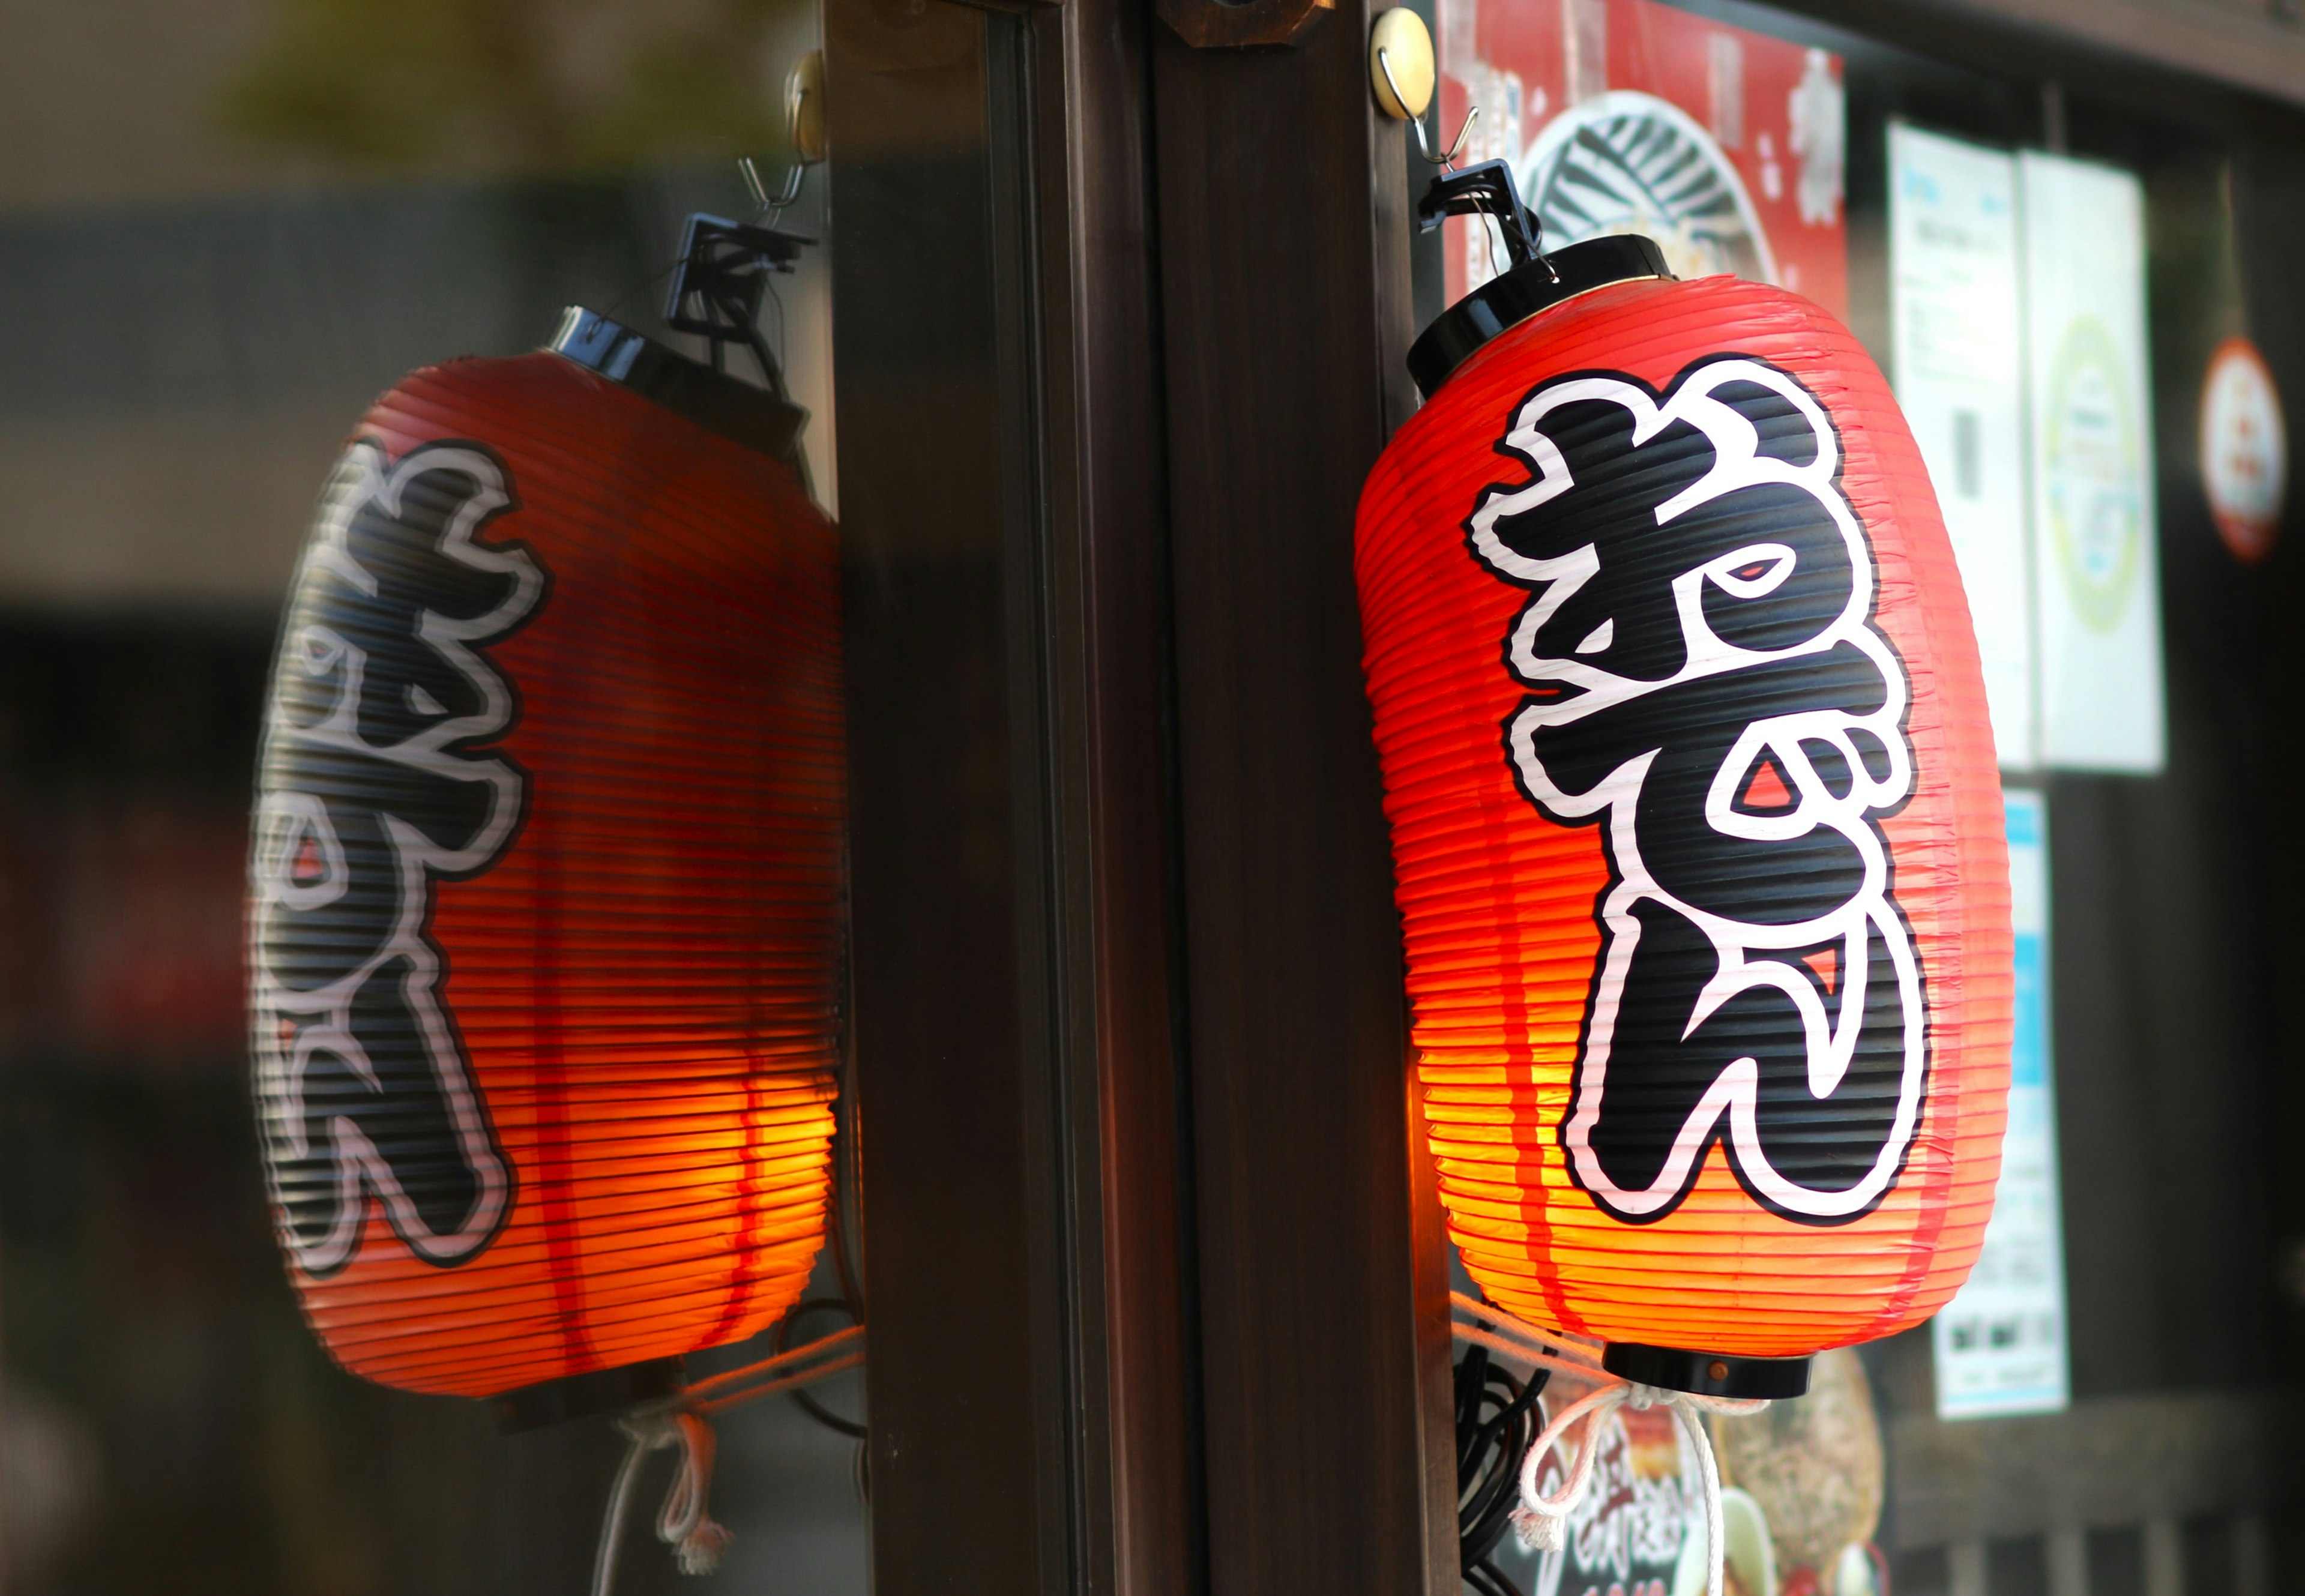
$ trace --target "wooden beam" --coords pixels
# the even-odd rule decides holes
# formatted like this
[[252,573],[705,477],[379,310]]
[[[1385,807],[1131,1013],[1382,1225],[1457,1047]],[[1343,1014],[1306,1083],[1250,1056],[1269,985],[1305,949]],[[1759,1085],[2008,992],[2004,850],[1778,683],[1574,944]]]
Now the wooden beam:
[[1457,1590],[1446,1318],[1438,1228],[1414,1185],[1399,933],[1366,701],[1350,548],[1361,479],[1410,401],[1399,355],[1410,329],[1401,123],[1379,122],[1367,83],[1365,4],[1346,0],[1295,49],[1196,50],[1159,30],[1153,60],[1176,650],[1186,963],[1204,1374],[1210,1587],[1216,1596],[1393,1596]]
[[1926,0],[1918,9],[1990,19],[2148,61],[2182,72],[2195,73],[2292,105],[2305,105],[2305,29],[2265,9],[2220,5],[2199,0]]

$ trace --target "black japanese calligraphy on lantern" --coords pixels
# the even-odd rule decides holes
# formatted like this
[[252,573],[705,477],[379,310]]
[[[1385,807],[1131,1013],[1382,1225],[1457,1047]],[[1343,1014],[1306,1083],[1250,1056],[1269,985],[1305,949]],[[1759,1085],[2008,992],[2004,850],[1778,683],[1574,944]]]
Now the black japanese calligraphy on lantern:
[[338,1269],[353,1257],[372,1196],[403,1243],[439,1265],[465,1261],[489,1241],[509,1209],[514,1178],[473,1083],[460,1031],[442,998],[447,964],[429,932],[437,890],[489,870],[509,847],[522,819],[526,778],[513,760],[488,748],[513,726],[518,706],[511,683],[481,652],[524,623],[545,598],[546,573],[521,545],[480,542],[481,529],[515,502],[502,466],[484,447],[464,443],[426,445],[393,462],[365,440],[349,448],[324,491],[284,625],[264,735],[251,871],[251,1006],[259,1099],[272,1186],[295,1262],[314,1275]]
[[1773,1211],[1806,1223],[1841,1224],[1868,1211],[1896,1181],[1918,1121],[1928,1060],[1923,970],[1894,894],[1890,849],[1879,826],[1914,790],[1905,664],[1875,624],[1875,573],[1864,527],[1840,487],[1840,440],[1822,405],[1795,378],[1759,360],[1722,355],[1692,365],[1663,394],[1620,373],[1576,374],[1546,382],[1518,405],[1498,451],[1527,464],[1527,480],[1485,489],[1466,527],[1472,553],[1492,573],[1532,592],[1504,643],[1505,664],[1528,693],[1504,726],[1504,749],[1522,794],[1556,824],[1599,826],[1611,876],[1595,907],[1603,942],[1591,979],[1575,1077],[1561,1134],[1573,1177],[1610,1215],[1635,1223],[1662,1218],[1681,1201],[1716,1139],[1746,1191]]

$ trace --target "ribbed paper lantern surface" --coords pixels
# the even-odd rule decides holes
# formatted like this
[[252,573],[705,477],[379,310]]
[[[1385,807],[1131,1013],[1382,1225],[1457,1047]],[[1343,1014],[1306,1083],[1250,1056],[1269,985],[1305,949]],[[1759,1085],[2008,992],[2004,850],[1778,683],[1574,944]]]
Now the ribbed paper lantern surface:
[[[835,535],[792,468],[559,352],[421,370],[380,399],[325,489],[285,620],[263,741],[251,886],[252,1012],[261,1125],[280,1232],[306,1314],[338,1360],[360,1374],[413,1390],[483,1396],[668,1357],[753,1334],[796,1299],[822,1237],[831,1117],[835,937],[843,798]],[[597,321],[590,330],[700,393],[729,400],[736,386]]]
[[2010,1006],[2010,923],[1998,790],[1975,643],[1952,553],[1919,454],[1878,370],[1844,328],[1799,297],[1745,281],[1646,277],[1571,295],[1480,344],[1392,441],[1365,486],[1357,540],[1367,668],[1394,843],[1425,1113],[1454,1239],[1489,1296],[1534,1322],[1606,1339],[1619,1371],[1695,1390],[1722,1386],[1728,1359],[1792,1358],[1891,1333],[1927,1318],[1967,1276],[1991,1208],[2003,1122]]

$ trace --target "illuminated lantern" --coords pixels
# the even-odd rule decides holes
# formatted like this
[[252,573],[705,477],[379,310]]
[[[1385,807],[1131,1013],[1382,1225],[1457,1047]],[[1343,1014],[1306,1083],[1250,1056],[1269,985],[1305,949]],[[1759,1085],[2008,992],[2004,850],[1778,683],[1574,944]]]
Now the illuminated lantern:
[[251,870],[251,1013],[261,1130],[279,1231],[306,1316],[337,1359],[355,1372],[408,1390],[514,1397],[507,1413],[530,1419],[670,1391],[681,1354],[754,1334],[796,1300],[823,1237],[828,1190],[844,779],[835,530],[808,497],[794,450],[802,412],[598,318],[573,310],[553,351],[422,369],[376,403],[327,482],[287,607],[266,716]]
[[1425,1116],[1454,1241],[1489,1299],[1534,1324],[1606,1341],[1605,1367],[1643,1383],[1726,1396],[1798,1395],[1812,1353],[1890,1334],[1928,1318],[1960,1286],[1979,1250],[1999,1168],[2011,1016],[2010,915],[1997,781],[1978,655],[1962,590],[1920,455],[1879,371],[1843,327],[1793,293],[1728,277],[1674,281],[1647,239],[1603,237],[1540,258],[1501,167],[1442,179],[1426,211],[1496,213],[1519,263],[1436,321],[1409,357],[1430,403],[1395,436],[1365,487],[1356,546],[1367,672],[1392,833]]

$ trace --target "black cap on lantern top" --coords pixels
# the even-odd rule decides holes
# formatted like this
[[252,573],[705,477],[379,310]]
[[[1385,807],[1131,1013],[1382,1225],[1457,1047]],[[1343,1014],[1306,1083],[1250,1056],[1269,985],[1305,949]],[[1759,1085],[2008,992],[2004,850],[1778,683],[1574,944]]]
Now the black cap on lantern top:
[[676,352],[614,320],[580,306],[569,306],[547,349],[656,402],[708,430],[798,468],[803,463],[799,441],[809,414],[770,389],[748,383]]
[[1509,166],[1500,159],[1436,177],[1418,206],[1420,231],[1430,231],[1450,215],[1485,216],[1497,223],[1510,262],[1506,270],[1458,301],[1425,329],[1409,349],[1406,362],[1423,395],[1429,399],[1465,360],[1496,335],[1556,303],[1616,282],[1672,276],[1655,242],[1640,234],[1606,234],[1544,254],[1540,220],[1521,201]]

